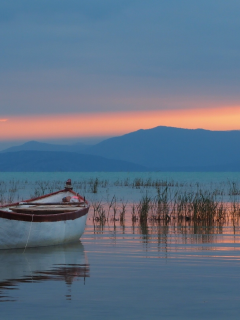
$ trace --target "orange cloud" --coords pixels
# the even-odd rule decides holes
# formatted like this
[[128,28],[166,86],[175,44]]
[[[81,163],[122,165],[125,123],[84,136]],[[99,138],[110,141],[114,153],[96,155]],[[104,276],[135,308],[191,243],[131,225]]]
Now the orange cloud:
[[24,139],[47,138],[87,137],[96,136],[118,135],[141,129],[146,129],[158,126],[168,126],[186,128],[200,128],[214,130],[240,130],[240,107],[226,107],[224,108],[196,109],[188,110],[187,109],[177,110],[127,112],[83,114],[49,115],[18,117],[9,117],[4,126],[0,126],[0,140]]
[[0,122],[5,122],[9,119],[0,119]]

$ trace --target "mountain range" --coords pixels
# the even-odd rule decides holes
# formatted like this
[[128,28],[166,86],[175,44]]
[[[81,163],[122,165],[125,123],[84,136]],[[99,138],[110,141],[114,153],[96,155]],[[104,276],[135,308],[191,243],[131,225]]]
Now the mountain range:
[[54,144],[46,143],[35,141],[30,141],[18,146],[14,146],[6,149],[0,152],[1,153],[15,152],[22,151],[54,151],[71,152],[75,152],[79,153],[84,152],[84,151],[88,146],[82,143],[77,143],[70,145],[66,145]]
[[146,167],[139,165],[130,163],[126,161],[107,159],[99,156],[95,156],[70,152],[56,151],[26,151],[7,152],[0,154],[0,172],[93,172],[97,172],[136,171],[149,171]]
[[[0,159],[1,171],[17,171],[13,168],[19,168],[18,162],[28,158],[35,163],[34,171],[42,170],[51,171],[56,171],[60,162],[62,163],[58,170],[66,171],[63,162],[74,169],[68,171],[147,171],[240,171],[240,131],[214,131],[199,129],[185,129],[159,126],[155,128],[144,130],[140,130],[117,137],[107,139],[95,145],[85,145],[81,144],[67,145],[57,145],[30,141],[20,146],[8,148],[0,153]],[[20,171],[30,171],[30,167],[22,163]],[[68,155],[69,160],[68,165],[64,154]],[[37,159],[41,157],[41,166]],[[62,152],[61,157],[57,152]],[[98,164],[102,163],[102,167]],[[7,160],[11,158],[10,162]]]

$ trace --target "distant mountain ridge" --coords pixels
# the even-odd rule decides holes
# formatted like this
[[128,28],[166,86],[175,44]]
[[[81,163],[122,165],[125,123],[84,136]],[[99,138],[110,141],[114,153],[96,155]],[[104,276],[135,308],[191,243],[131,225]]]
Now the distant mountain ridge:
[[155,170],[169,171],[174,170],[180,171],[185,170],[196,171],[201,171],[205,168],[212,168],[216,167],[223,168],[227,166],[229,169],[233,164],[235,168],[240,162],[240,131],[212,131],[200,129],[184,129],[160,126],[152,129],[140,130],[121,136],[108,139],[88,148],[85,153],[107,157],[113,159],[118,159],[137,163],[151,168]]
[[[56,145],[31,141],[20,146],[7,149],[3,151],[0,155],[14,153],[20,150],[24,152],[28,151],[57,152],[55,151],[69,153],[69,158],[75,159],[72,163],[77,159],[75,155],[79,154],[84,155],[98,156],[110,160],[123,161],[140,166],[132,171],[138,171],[140,167],[143,171],[147,170],[156,171],[240,171],[240,131],[214,131],[199,129],[183,129],[163,126],[145,130],[140,130],[127,134],[105,140],[95,145],[84,145],[80,144],[68,145]],[[92,164],[90,171],[97,171],[98,165],[96,157],[96,162],[91,162]],[[119,170],[115,167],[116,171],[122,171],[122,165]],[[61,159],[55,159],[57,164]]]
[[106,159],[102,157],[68,152],[36,151],[20,151],[16,152],[0,153],[0,172],[96,172],[94,171],[103,172],[131,171],[135,172],[148,171],[146,167],[124,161],[118,160]]
[[26,151],[54,151],[73,152],[81,152],[85,150],[88,146],[82,143],[77,143],[70,145],[66,145],[54,144],[46,143],[35,141],[30,141],[18,146],[14,146],[6,149],[0,152],[1,153],[11,152]]

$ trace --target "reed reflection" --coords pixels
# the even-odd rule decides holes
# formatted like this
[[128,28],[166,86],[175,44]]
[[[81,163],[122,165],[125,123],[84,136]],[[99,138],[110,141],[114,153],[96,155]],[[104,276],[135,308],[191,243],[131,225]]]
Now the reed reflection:
[[37,248],[28,248],[24,254],[22,250],[5,250],[0,252],[0,302],[15,301],[18,299],[13,297],[13,290],[21,289],[21,284],[25,283],[34,284],[46,281],[65,281],[68,292],[64,294],[67,300],[71,300],[71,286],[74,281],[82,280],[85,285],[85,279],[90,276],[90,269],[84,249],[83,245],[79,242],[78,242],[67,245]]

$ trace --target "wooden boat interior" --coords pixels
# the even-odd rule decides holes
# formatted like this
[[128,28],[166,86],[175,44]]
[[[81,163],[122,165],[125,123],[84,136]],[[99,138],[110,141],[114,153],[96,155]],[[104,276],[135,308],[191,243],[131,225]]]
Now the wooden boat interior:
[[9,205],[6,207],[0,209],[9,212],[28,214],[38,214],[42,215],[47,214],[56,214],[76,211],[86,207],[88,205],[83,198],[79,196],[74,200],[77,202],[64,202],[62,198],[71,197],[75,195],[75,193],[68,191],[60,191],[60,192],[35,199],[25,201],[17,203],[18,204]]

